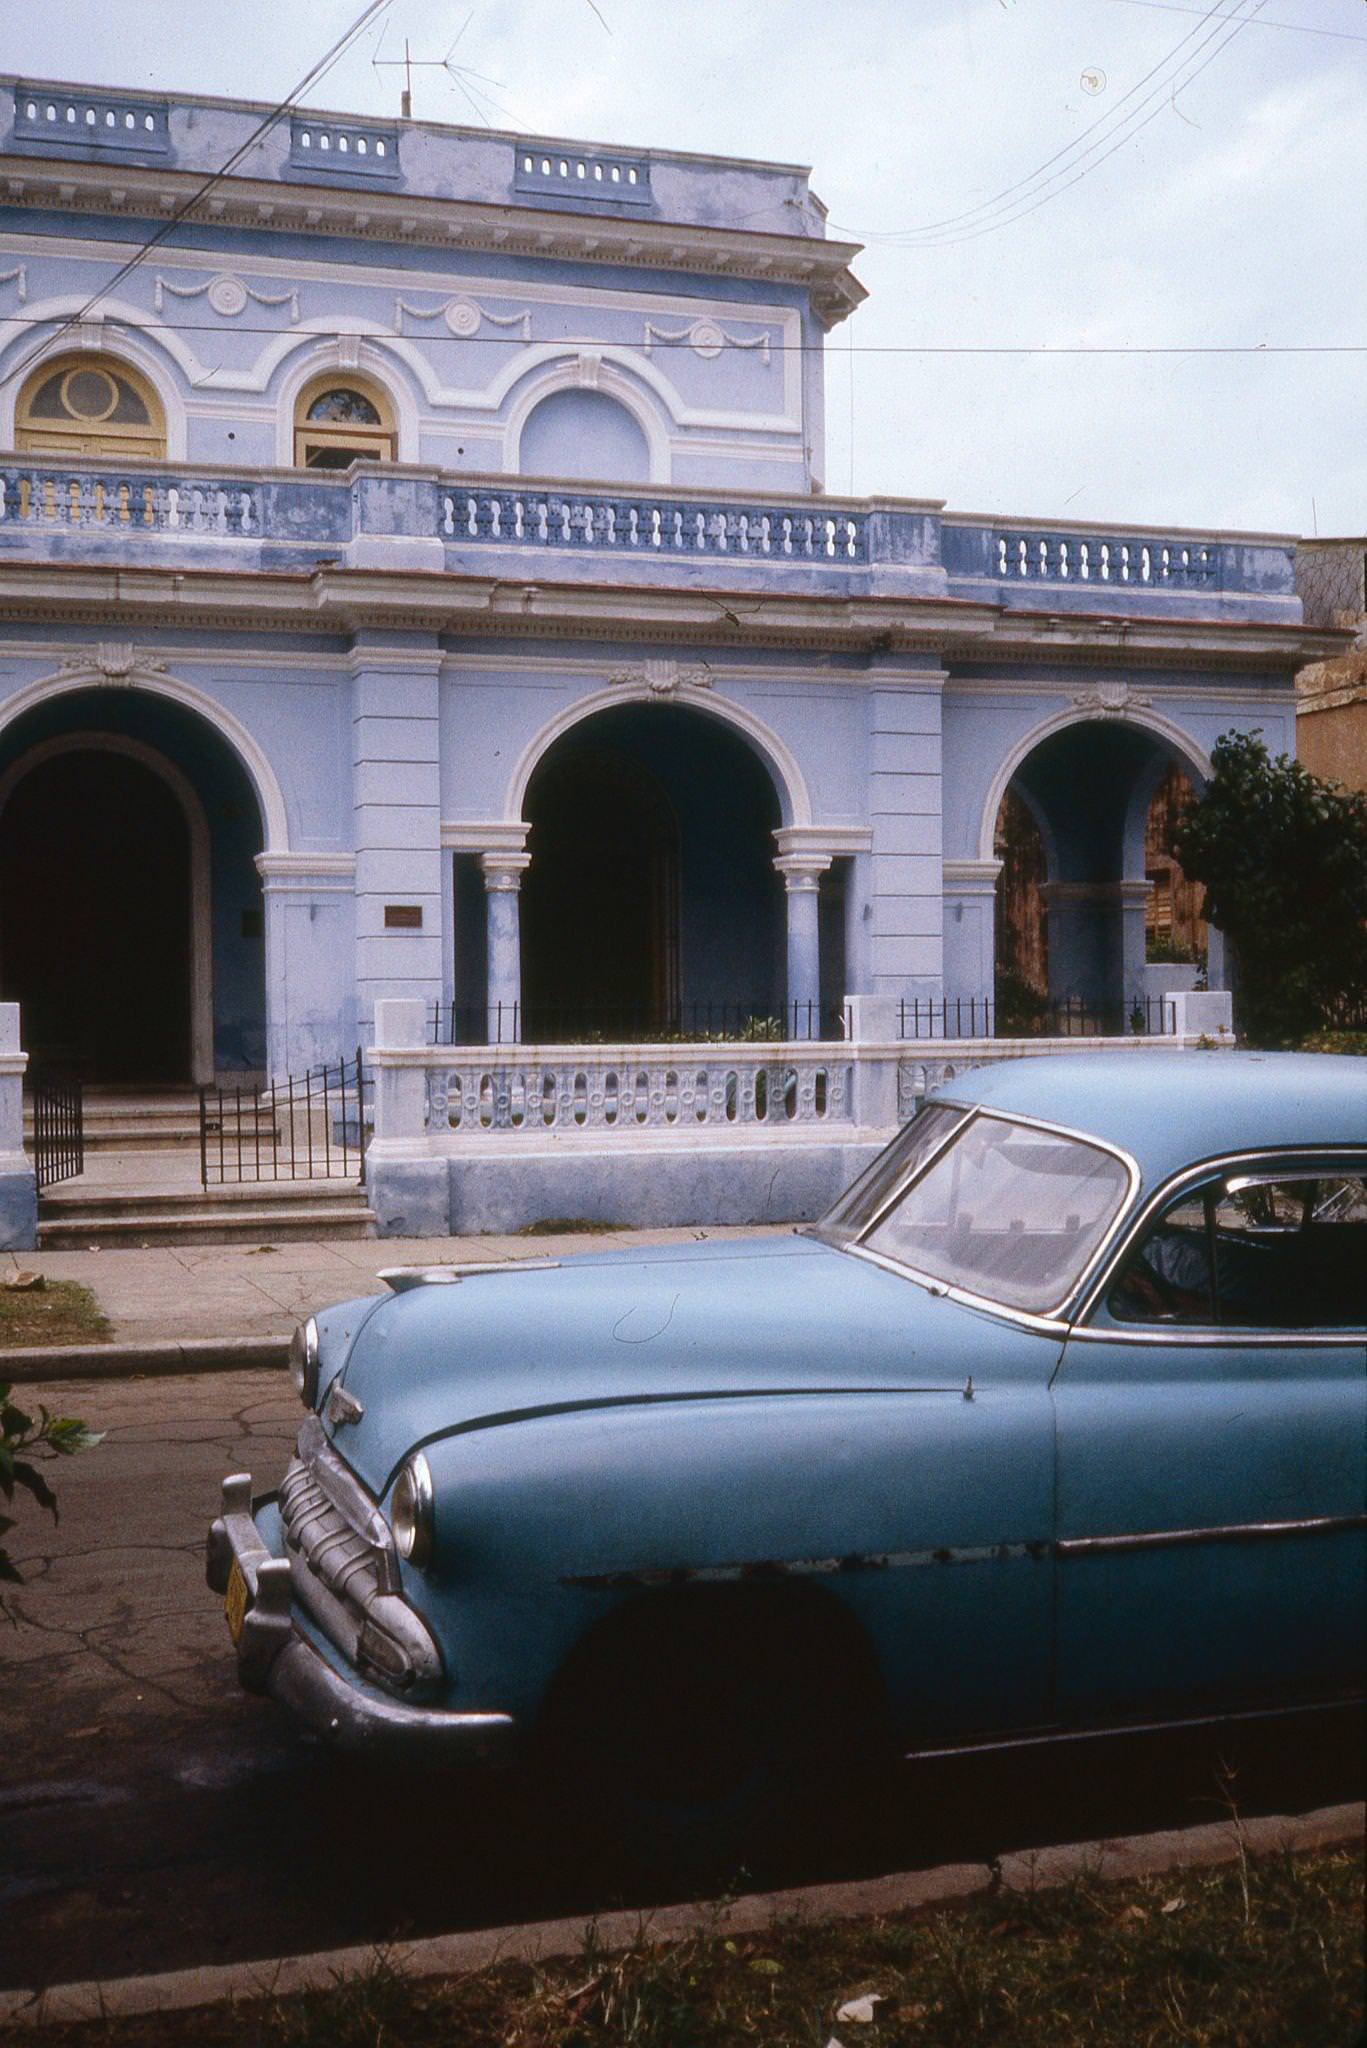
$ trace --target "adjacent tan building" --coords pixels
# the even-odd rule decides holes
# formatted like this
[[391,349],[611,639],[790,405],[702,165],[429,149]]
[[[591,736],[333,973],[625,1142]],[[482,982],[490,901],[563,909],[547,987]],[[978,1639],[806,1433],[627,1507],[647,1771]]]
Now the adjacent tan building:
[[1314,774],[1358,790],[1367,790],[1367,537],[1303,540],[1297,549],[1296,576],[1307,625],[1348,627],[1356,631],[1355,645],[1342,655],[1311,664],[1297,673],[1297,755]]

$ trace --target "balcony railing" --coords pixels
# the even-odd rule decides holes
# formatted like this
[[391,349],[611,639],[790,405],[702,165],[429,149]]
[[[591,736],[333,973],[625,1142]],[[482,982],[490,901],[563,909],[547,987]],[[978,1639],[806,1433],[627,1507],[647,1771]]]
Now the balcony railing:
[[795,588],[837,595],[965,595],[1012,607],[1156,614],[1177,599],[1183,611],[1299,624],[1291,543],[1252,536],[1092,535],[1072,525],[1021,532],[991,521],[972,521],[915,502],[767,497],[687,488],[629,490],[564,485],[548,479],[458,478],[403,465],[357,463],[350,471],[202,468],[182,463],[82,458],[59,460],[26,455],[0,460],[0,549],[22,548],[41,537],[45,553],[60,557],[90,540],[119,544],[122,559],[164,559],[167,542],[203,544],[225,539],[255,544],[235,557],[241,566],[313,566],[322,557],[346,566],[351,544],[366,544],[365,566],[375,567],[374,542],[422,541],[438,566],[489,573],[501,553],[523,570],[531,556],[545,556],[545,574],[583,575],[594,560],[647,581],[653,566],[666,581],[690,563],[706,564],[709,578],[752,588],[760,578],[792,574]]
[[573,492],[457,489],[442,492],[442,538],[516,546],[593,548],[623,552],[726,555],[841,564],[867,560],[867,521],[845,510],[827,511],[810,503],[788,507],[680,502],[671,496],[642,498]]
[[113,465],[78,470],[22,463],[0,468],[0,527],[48,530],[94,529],[114,534],[204,534],[260,538],[262,531],[260,487],[246,480],[223,481],[128,469]]

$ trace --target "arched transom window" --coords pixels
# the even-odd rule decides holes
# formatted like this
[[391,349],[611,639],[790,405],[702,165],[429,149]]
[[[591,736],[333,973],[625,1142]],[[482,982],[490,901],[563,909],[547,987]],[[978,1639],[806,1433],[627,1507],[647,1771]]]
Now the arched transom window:
[[393,461],[395,440],[392,412],[384,396],[375,388],[341,375],[310,382],[296,404],[295,459],[297,466],[326,469],[343,469],[356,460]]
[[163,411],[149,383],[126,364],[104,357],[82,354],[43,364],[31,377],[21,393],[16,418],[16,446],[20,451],[56,455],[102,454],[129,457],[165,457],[166,433]]

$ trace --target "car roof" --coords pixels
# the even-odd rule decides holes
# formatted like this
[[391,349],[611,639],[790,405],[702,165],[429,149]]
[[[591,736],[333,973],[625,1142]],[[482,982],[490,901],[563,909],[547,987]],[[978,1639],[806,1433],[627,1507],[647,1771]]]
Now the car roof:
[[1146,1186],[1198,1160],[1233,1152],[1277,1147],[1367,1144],[1367,1062],[1351,1056],[1263,1052],[1114,1050],[1085,1053],[1014,1057],[957,1074],[932,1091],[931,1099],[979,1104],[1092,1133],[1129,1152],[1139,1164]]

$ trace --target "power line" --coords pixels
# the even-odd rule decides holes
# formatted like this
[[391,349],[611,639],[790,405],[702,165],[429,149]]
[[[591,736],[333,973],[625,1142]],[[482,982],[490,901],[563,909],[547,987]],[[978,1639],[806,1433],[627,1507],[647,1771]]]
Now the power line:
[[[852,230],[833,223],[837,232],[857,234],[869,243],[921,248],[950,247],[1015,223],[1070,188],[1136,136],[1254,20],[1268,0],[1257,0],[1250,15],[1238,13],[1247,0],[1236,0],[1235,11],[1215,17],[1224,0],[1216,0],[1199,23],[1110,110],[1031,174],[973,209],[942,224],[943,228],[966,222],[963,232],[946,234],[929,224],[919,228],[887,232]],[[1117,123],[1114,118],[1127,101],[1170,66],[1186,44],[1196,38],[1196,46]],[[1110,122],[1112,129],[1084,148],[1086,138]],[[1042,180],[1046,189],[1032,196],[1028,189]],[[1152,110],[1133,126],[1146,107]],[[1194,69],[1187,68],[1207,51]],[[1074,164],[1060,161],[1074,155]],[[1033,203],[1020,205],[1029,196]]]
[[[959,236],[931,239],[902,246],[933,248],[952,247],[1022,220],[1079,182],[1132,140],[1160,115],[1169,102],[1160,85],[1147,98],[1158,102],[1131,133],[1122,133],[1091,163],[1085,164],[1063,183],[1043,193],[1031,203],[998,220],[973,229]],[[1258,0],[1253,13],[1234,23],[1232,16],[1224,18],[1234,24],[1203,59],[1179,84],[1173,82],[1171,98],[1175,102],[1177,90],[1183,90],[1195,80],[1253,20],[1267,0]]]
[[[1262,355],[1269,356],[1367,354],[1367,344],[1116,344],[870,344],[796,341],[771,338],[769,346],[774,353],[847,355],[1114,356]],[[278,337],[292,333],[302,340],[352,339],[384,344],[417,339],[426,347],[434,343],[464,347],[520,348],[526,345],[517,336],[460,336],[435,332],[417,338],[391,329],[362,330],[311,327],[291,329],[235,321],[231,328],[209,322],[151,320],[145,326],[110,317],[107,325],[153,336],[169,333],[256,334]],[[583,347],[627,347],[616,337],[577,337],[564,343],[567,350]],[[687,338],[651,341],[651,353],[693,348],[693,342]],[[55,316],[14,315],[0,325],[39,327]],[[80,315],[72,315],[58,327],[54,340]]]
[[[79,309],[65,319],[54,339],[78,325],[106,295],[145,260],[208,196],[226,178],[285,113],[290,112],[302,94],[321,81],[372,20],[390,6],[393,0],[369,0],[351,25],[298,82],[287,97],[265,116],[221,167],[211,174],[121,266],[114,276]],[[25,360],[6,374],[16,376],[29,366]],[[29,360],[36,360],[37,351]]]
[[[1114,120],[1124,105],[1175,58],[1179,51],[1200,32],[1199,27],[1187,32],[1174,47],[1113,105],[1102,112],[1079,135],[1056,151],[1026,177],[1015,180],[999,192],[956,215],[893,232],[899,235],[933,234],[975,220],[978,216],[1012,200],[1040,179],[1059,160],[1077,151],[1089,135]],[[1214,0],[1205,13],[1206,22],[1219,12],[1225,0]]]
[[[1272,28],[1367,44],[1367,35],[1359,35],[1349,31],[1325,27],[1317,24],[1266,18],[1259,18],[1257,25]],[[1202,10],[1197,7],[1181,4],[1181,0],[1121,0],[1121,4],[1137,5],[1174,13],[1199,14]]]

